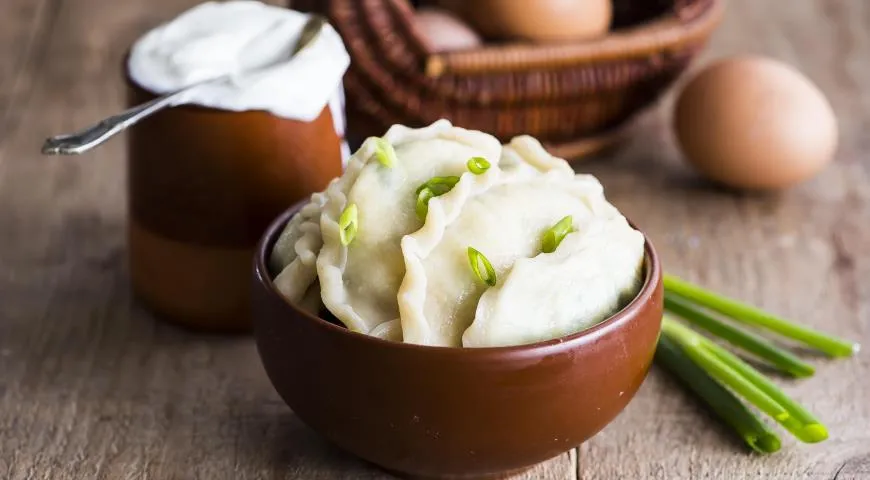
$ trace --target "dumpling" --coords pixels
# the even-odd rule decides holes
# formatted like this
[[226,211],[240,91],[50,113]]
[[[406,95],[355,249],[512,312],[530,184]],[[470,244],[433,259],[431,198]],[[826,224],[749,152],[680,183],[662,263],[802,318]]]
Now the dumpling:
[[568,163],[563,159],[550,155],[536,138],[526,135],[515,137],[503,148],[499,166],[504,171],[514,175],[527,176],[554,171],[560,171],[566,174],[574,175],[574,171]]
[[[402,237],[419,229],[424,223],[416,214],[417,187],[435,177],[460,175],[467,171],[467,161],[473,157],[484,157],[495,167],[498,163],[502,147],[496,138],[483,133],[454,127],[447,121],[440,121],[419,130],[396,125],[390,129],[383,139],[394,147],[396,159],[389,168],[374,158],[379,139],[369,139],[349,161],[346,172],[339,180],[328,187],[320,221],[323,245],[316,262],[324,306],[352,331],[370,333],[379,325],[399,319],[397,294],[405,269],[400,243]],[[356,208],[358,228],[350,245],[342,245],[339,223],[342,213],[353,204]],[[395,338],[395,328],[386,333],[381,329],[377,333]]]
[[[517,137],[504,147],[491,135],[458,128],[443,120],[418,130],[396,125],[382,138],[369,138],[349,160],[344,174],[320,193],[316,193],[286,227],[273,248],[268,264],[280,294],[310,314],[322,314],[324,308],[351,330],[392,341],[451,347],[484,347],[522,344],[565,336],[596,324],[621,308],[638,292],[643,276],[644,239],[605,198],[602,185],[591,175],[576,175],[566,161],[549,155],[538,141],[528,136]],[[421,190],[424,185],[437,185],[439,192]],[[558,237],[550,235],[556,225],[562,230]],[[421,209],[419,198],[428,199]]]
[[274,246],[270,257],[269,266],[271,271],[278,274],[273,281],[275,285],[285,298],[294,303],[300,302],[316,278],[316,260],[323,243],[320,231],[320,214],[326,199],[325,194],[319,192],[312,195],[308,203],[290,220]]
[[465,347],[478,347],[516,345],[557,338],[583,330],[609,317],[631,300],[639,289],[643,276],[644,236],[628,224],[623,216],[609,218],[592,217],[589,222],[565,236],[555,251],[517,260],[496,286],[485,291],[477,305],[474,321],[463,335],[461,344]]
[[617,216],[619,212],[604,200],[603,189],[594,177],[570,174],[558,168],[545,174],[514,177],[506,172],[493,171],[486,174],[503,176],[481,191],[468,193],[461,188],[463,181],[450,193],[431,201],[425,227],[402,240],[407,272],[398,294],[404,342],[455,347],[462,346],[462,335],[474,320],[477,302],[487,287],[474,274],[469,265],[468,248],[472,247],[480,251],[491,263],[497,278],[502,279],[518,259],[536,257],[540,252],[543,233],[566,216],[572,216],[574,229],[582,229],[595,218]]
[[302,310],[314,316],[318,316],[320,313],[322,304],[319,284],[315,281],[307,290],[297,304]]

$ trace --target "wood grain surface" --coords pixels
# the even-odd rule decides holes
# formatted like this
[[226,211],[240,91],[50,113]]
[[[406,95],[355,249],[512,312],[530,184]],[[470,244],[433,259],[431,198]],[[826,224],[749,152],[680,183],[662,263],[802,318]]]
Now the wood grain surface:
[[[0,5],[0,479],[267,479],[390,478],[385,474],[332,447],[300,423],[272,390],[259,364],[251,338],[198,335],[157,322],[129,297],[125,259],[125,177],[122,140],[79,158],[42,158],[37,152],[45,135],[73,130],[119,109],[123,100],[119,60],[137,35],[193,4],[193,0],[1,0]],[[870,2],[856,0],[732,1],[725,21],[701,62],[728,54],[750,52],[778,57],[802,69],[830,98],[841,124],[841,146],[836,163],[812,182],[778,195],[747,195],[715,189],[697,178],[681,161],[668,128],[672,96],[636,121],[630,142],[610,157],[577,165],[599,176],[613,201],[652,236],[670,271],[804,322],[870,344],[870,194]],[[785,389],[817,413],[830,428],[831,440],[811,447],[786,438],[783,451],[769,457],[752,456],[665,374],[655,369],[635,400],[615,422],[580,448],[518,477],[527,479],[764,478],[870,479],[870,358],[866,352],[845,362],[812,358],[819,366],[817,376],[800,382],[781,381]]]

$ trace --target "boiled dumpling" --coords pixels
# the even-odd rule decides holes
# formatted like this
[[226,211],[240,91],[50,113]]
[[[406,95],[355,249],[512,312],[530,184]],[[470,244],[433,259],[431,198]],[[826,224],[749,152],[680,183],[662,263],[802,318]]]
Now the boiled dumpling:
[[292,302],[300,302],[316,278],[316,260],[323,243],[320,231],[320,215],[327,196],[319,192],[312,195],[308,203],[290,220],[274,246],[270,258],[269,266],[273,273],[278,272],[274,280],[275,286],[283,296]]
[[515,137],[503,148],[499,166],[504,171],[513,175],[528,176],[555,171],[559,171],[567,175],[573,175],[574,171],[566,161],[560,158],[550,155],[536,138],[526,135]]
[[[317,269],[324,305],[351,330],[369,333],[381,324],[399,319],[397,292],[405,272],[400,243],[402,237],[419,229],[424,223],[416,214],[416,188],[434,177],[460,175],[468,170],[467,163],[471,157],[483,157],[496,166],[501,153],[501,144],[493,137],[484,133],[453,127],[448,121],[439,121],[425,128],[415,129],[399,126],[392,127],[383,138],[395,149],[395,160],[391,166],[386,166],[374,158],[379,139],[369,139],[349,161],[345,174],[327,189],[320,224],[323,240],[323,247],[317,259]],[[356,210],[359,227],[350,245],[342,245],[339,223],[342,213],[352,205]],[[394,337],[395,329],[385,333],[383,328],[376,333]]]
[[[565,336],[600,322],[622,308],[639,290],[643,277],[644,239],[605,198],[601,184],[591,175],[577,175],[564,160],[551,156],[535,138],[519,136],[503,147],[489,134],[457,128],[444,120],[418,130],[396,125],[381,139],[371,138],[349,159],[345,173],[320,193],[316,193],[285,228],[272,250],[268,265],[280,294],[314,316],[326,309],[351,330],[392,341],[451,347],[485,347],[523,344]],[[417,188],[438,178],[450,181],[420,209]],[[485,256],[485,274],[472,268],[471,258]],[[561,230],[558,240],[546,235],[556,224]],[[486,161],[469,164],[472,157],[483,157]]]
[[298,302],[295,302],[302,310],[314,316],[318,316],[321,312],[322,302],[319,284],[315,281],[306,291],[302,297]]
[[[499,169],[492,169],[479,179],[463,179],[450,193],[432,200],[424,228],[402,239],[407,273],[398,294],[404,342],[444,346],[490,346],[524,343],[574,332],[611,314],[619,308],[625,294],[637,286],[643,253],[643,236],[628,225],[617,209],[606,201],[600,183],[590,175],[575,175],[565,161],[551,156],[532,137],[517,137],[504,149]],[[610,263],[621,268],[609,277],[603,274],[595,299],[572,296],[571,275],[590,262]],[[558,255],[542,253],[542,236],[549,228],[568,217],[573,232],[563,239]],[[470,246],[478,250],[489,260],[498,282],[490,288],[471,270],[467,253]],[[524,324],[517,312],[537,311],[553,317],[535,324],[542,317],[529,315]],[[552,259],[574,254],[578,255],[568,264],[553,265]],[[519,295],[515,284],[528,284],[530,294]],[[607,234],[615,235],[612,250],[607,250]],[[532,277],[517,281],[511,279],[525,273]],[[615,259],[605,256],[613,251],[623,256]],[[513,315],[499,316],[514,306]],[[579,274],[577,280],[586,280],[586,276]],[[500,315],[490,315],[498,307]],[[482,295],[488,300],[479,304]]]
[[474,322],[463,334],[462,343],[463,347],[478,347],[516,345],[557,338],[585,329],[607,318],[630,301],[639,289],[643,276],[644,236],[631,227],[622,215],[610,218],[594,217],[564,238],[554,252],[517,260],[496,286],[485,291],[476,307]]
[[[542,234],[565,216],[572,216],[575,228],[582,228],[596,216],[611,217],[619,213],[604,200],[602,186],[592,176],[575,176],[557,170],[528,178],[511,179],[511,174],[502,173],[503,178],[484,191],[461,198],[460,186],[448,195],[431,200],[427,226],[403,240],[407,274],[399,293],[399,301],[404,342],[446,346],[462,346],[462,334],[473,322],[478,299],[487,288],[469,268],[468,248],[473,247],[485,255],[494,269],[497,278],[503,278],[518,259],[530,258],[540,253]],[[441,210],[459,212],[453,216],[438,217]],[[498,170],[486,174],[498,175]]]

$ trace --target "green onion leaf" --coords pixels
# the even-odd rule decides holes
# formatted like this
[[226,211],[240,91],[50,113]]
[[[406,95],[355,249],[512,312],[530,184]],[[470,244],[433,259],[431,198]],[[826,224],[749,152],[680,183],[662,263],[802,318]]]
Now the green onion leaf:
[[752,449],[760,453],[773,453],[779,450],[781,443],[779,437],[772,431],[735,396],[732,392],[721,385],[687,355],[680,346],[666,335],[661,335],[655,354],[656,361],[680,380],[684,386],[699,396],[717,416],[735,430]]
[[344,210],[340,216],[339,221],[339,233],[341,244],[345,246],[349,245],[355,237],[358,230],[358,209],[355,204],[351,203]]
[[572,225],[574,219],[570,215],[563,218],[552,227],[545,232],[543,236],[541,249],[543,253],[551,253],[555,251],[566,235],[574,231]]
[[469,171],[476,175],[482,174],[490,168],[491,164],[484,157],[476,156],[468,160],[467,165]]
[[458,182],[461,177],[455,176],[443,176],[439,177],[434,177],[417,188],[415,194],[417,195],[415,211],[420,220],[425,220],[428,210],[428,204],[431,198],[442,195],[450,191]]
[[416,210],[417,217],[424,221],[428,212],[428,201],[436,195],[432,191],[429,187],[425,187],[418,191],[415,210]]
[[776,316],[744,303],[723,296],[690,283],[671,275],[666,274],[663,279],[665,290],[712,310],[720,313],[732,319],[749,325],[763,328],[788,338],[802,343],[834,357],[852,356],[861,348],[858,344],[806,327]]
[[807,443],[815,443],[820,442],[828,438],[827,429],[815,416],[787,395],[766,377],[741,359],[723,348],[711,342],[716,348],[709,349],[722,361],[762,391],[786,410],[788,417],[776,418],[782,425],[800,440]]
[[375,157],[383,166],[390,168],[394,165],[397,160],[397,156],[393,146],[386,139],[378,138],[375,141]]
[[720,346],[666,315],[662,322],[662,334],[677,343],[689,357],[712,377],[744,398],[760,410],[774,419],[801,441],[809,443],[824,441],[828,436],[826,428],[809,412],[789,397],[762,374]]
[[482,282],[489,286],[495,286],[497,282],[495,270],[487,258],[480,252],[472,247],[468,247],[468,258],[473,271]]
[[417,188],[416,193],[418,193],[425,188],[430,188],[437,197],[449,191],[459,182],[460,178],[459,176],[437,176],[424,183]]
[[676,296],[670,292],[665,292],[664,305],[666,310],[681,317],[696,326],[726,341],[735,346],[753,354],[767,361],[778,369],[795,377],[808,377],[813,375],[814,371],[813,366],[803,361],[793,354],[773,344],[762,337],[724,321],[703,311],[680,297]]

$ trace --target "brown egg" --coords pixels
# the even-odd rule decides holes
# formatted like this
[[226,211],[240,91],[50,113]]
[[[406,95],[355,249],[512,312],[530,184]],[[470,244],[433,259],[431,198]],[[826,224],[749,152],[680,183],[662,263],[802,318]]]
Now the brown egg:
[[794,185],[815,175],[832,160],[837,146],[837,123],[832,108],[819,89],[797,70],[780,62],[760,57],[742,56],[720,61],[706,68],[685,87],[677,102],[674,123],[678,140],[688,161],[710,179],[731,187],[751,189],[776,189]]
[[439,4],[455,12],[467,21],[486,37],[506,39],[523,39],[538,42],[560,42],[598,37],[608,32],[612,17],[612,0],[440,0]]
[[436,52],[470,49],[482,45],[482,40],[478,34],[464,22],[446,10],[430,7],[425,7],[417,10],[415,16],[416,26]]

